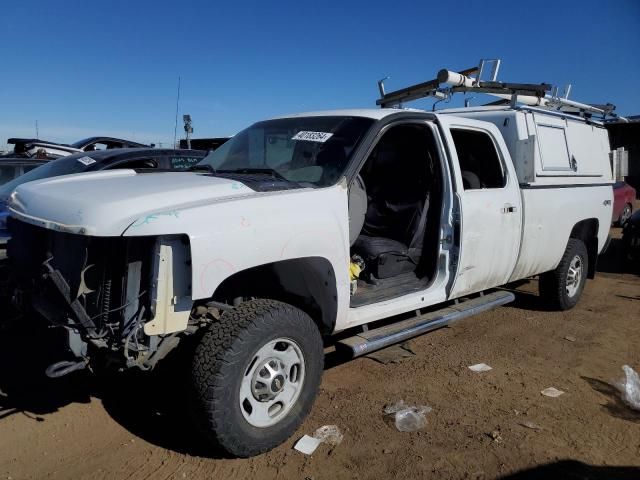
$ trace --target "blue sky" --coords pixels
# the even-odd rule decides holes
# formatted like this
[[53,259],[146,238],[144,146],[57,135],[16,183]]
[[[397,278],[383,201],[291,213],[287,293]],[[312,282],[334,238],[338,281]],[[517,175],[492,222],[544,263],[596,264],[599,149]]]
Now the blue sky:
[[[292,112],[332,108],[375,106],[378,79],[390,75],[387,86],[390,90],[433,78],[440,68],[461,69],[475,65],[480,58],[503,58],[500,80],[573,84],[571,98],[583,102],[614,102],[621,114],[640,114],[640,1],[489,2],[365,1],[281,2],[145,1],[23,1],[4,3],[0,17],[0,58],[3,65],[0,83],[0,147],[10,136],[35,136],[35,120],[39,121],[40,137],[68,143],[90,135],[106,134],[150,142],[172,142],[178,75],[182,80],[180,114],[189,113],[193,119],[196,137],[231,135],[256,120]],[[428,107],[430,103],[419,102],[411,106]]]

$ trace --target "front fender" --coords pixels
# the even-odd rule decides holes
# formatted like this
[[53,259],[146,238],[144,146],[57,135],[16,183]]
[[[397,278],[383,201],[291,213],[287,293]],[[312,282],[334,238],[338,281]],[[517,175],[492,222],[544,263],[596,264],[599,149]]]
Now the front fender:
[[349,258],[347,189],[344,184],[321,189],[304,189],[273,192],[211,204],[176,210],[165,210],[138,219],[125,230],[122,236],[156,236],[176,234],[188,235],[191,251],[192,275],[192,296],[194,300],[209,298],[222,282],[230,276],[247,269],[283,260],[307,257],[321,257],[330,262],[335,272],[338,296],[338,318],[347,313],[349,300],[349,282],[347,270]]

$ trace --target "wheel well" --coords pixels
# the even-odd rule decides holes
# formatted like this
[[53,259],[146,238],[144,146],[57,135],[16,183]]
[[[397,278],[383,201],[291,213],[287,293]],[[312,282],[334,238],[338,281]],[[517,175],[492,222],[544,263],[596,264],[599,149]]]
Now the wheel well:
[[595,278],[598,250],[598,237],[599,221],[595,218],[581,220],[574,226],[569,237],[582,240],[587,249],[588,255],[588,278]]
[[335,273],[331,264],[327,259],[319,257],[308,257],[280,261],[255,267],[236,273],[222,282],[212,296],[214,300],[231,304],[236,303],[240,299],[250,297],[274,299],[290,304],[304,311],[315,321],[322,333],[330,333],[334,329],[337,313],[337,293]]

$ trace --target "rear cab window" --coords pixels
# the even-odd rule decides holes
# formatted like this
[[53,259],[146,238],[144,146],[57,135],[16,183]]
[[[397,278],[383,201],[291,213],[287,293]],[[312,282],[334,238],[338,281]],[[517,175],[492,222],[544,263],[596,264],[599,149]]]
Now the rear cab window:
[[506,187],[506,174],[494,142],[490,135],[482,131],[452,127],[451,132],[457,154],[463,181],[464,190],[494,189]]

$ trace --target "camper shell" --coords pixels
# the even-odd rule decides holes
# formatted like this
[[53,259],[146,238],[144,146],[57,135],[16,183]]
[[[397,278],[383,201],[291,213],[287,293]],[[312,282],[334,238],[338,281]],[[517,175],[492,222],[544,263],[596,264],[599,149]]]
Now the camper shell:
[[492,123],[498,127],[504,139],[516,169],[518,180],[521,186],[582,185],[580,184],[611,183],[611,169],[609,165],[610,148],[608,133],[603,123],[562,112],[558,112],[532,107],[512,106],[492,107],[483,107],[441,110],[439,113],[475,119]]

